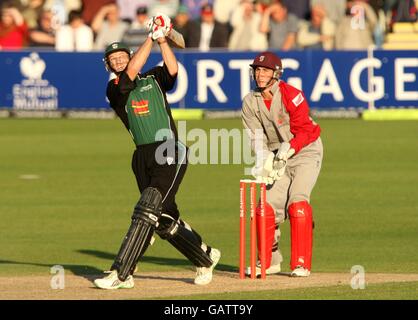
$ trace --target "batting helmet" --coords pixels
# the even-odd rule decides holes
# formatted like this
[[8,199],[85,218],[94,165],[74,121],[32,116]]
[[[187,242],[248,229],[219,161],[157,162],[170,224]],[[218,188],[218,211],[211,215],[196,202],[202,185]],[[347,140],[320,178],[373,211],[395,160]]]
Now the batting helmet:
[[283,73],[282,63],[281,58],[272,52],[268,51],[266,51],[261,53],[256,56],[253,62],[253,63],[249,65],[254,69],[257,67],[263,67],[268,68],[274,70],[274,75],[273,77],[277,79],[281,77]]
[[125,44],[121,42],[113,42],[106,47],[104,57],[105,59],[112,53],[119,51],[124,51],[128,53],[130,55],[132,54],[132,50]]
[[126,52],[130,57],[133,53],[133,51],[127,45],[122,42],[113,42],[106,47],[103,60],[105,64],[106,70],[111,71],[113,71],[110,66],[108,62],[108,56],[113,53],[118,51],[122,51]]

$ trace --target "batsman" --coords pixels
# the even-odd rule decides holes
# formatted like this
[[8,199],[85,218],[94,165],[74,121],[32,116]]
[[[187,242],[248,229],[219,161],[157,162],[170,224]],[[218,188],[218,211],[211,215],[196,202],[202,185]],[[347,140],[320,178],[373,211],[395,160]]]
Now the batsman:
[[[265,212],[267,229],[266,234],[266,274],[280,273],[283,259],[279,246],[280,234],[280,225],[288,218],[290,222],[291,240],[290,275],[296,277],[306,277],[310,275],[312,258],[313,230],[314,225],[312,208],[310,204],[310,196],[320,172],[323,155],[323,146],[320,136],[321,128],[309,117],[309,107],[304,92],[288,84],[281,79],[283,70],[281,58],[274,53],[267,51],[257,55],[250,66],[253,80],[256,88],[244,97],[242,108],[242,117],[243,125],[249,135],[252,149],[256,155],[256,164],[252,171],[257,180],[265,182],[267,186],[267,202]],[[257,275],[262,274],[259,261],[256,270]],[[261,209],[257,207],[256,218],[258,223]],[[257,247],[260,253],[260,240]],[[260,237],[260,231],[256,236]]]
[[[110,44],[106,49],[104,59],[106,69],[115,74],[116,78],[109,81],[107,88],[107,96],[112,107],[132,137],[135,147],[132,158],[132,168],[141,194],[132,214],[131,223],[108,275],[95,280],[93,284],[102,289],[125,289],[134,287],[133,274],[139,261],[151,243],[155,232],[162,239],[166,240],[196,266],[195,284],[205,285],[211,282],[213,269],[220,259],[220,251],[205,244],[199,234],[180,218],[180,213],[175,200],[175,196],[186,171],[188,150],[179,139],[167,100],[166,91],[171,90],[175,83],[178,71],[178,62],[165,37],[171,32],[171,22],[169,17],[162,14],[151,19],[149,23],[149,36],[134,54],[124,43],[117,42]],[[143,72],[142,70],[148,59],[154,42],[158,43],[164,64]]]

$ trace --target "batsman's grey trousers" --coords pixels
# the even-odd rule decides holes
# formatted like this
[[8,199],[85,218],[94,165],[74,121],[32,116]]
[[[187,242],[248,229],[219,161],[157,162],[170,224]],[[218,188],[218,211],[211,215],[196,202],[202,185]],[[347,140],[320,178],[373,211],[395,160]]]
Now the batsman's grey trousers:
[[321,138],[319,138],[310,144],[309,148],[303,149],[296,155],[288,160],[285,173],[280,180],[275,181],[273,185],[268,187],[266,195],[268,203],[272,206],[275,211],[276,217],[276,223],[283,223],[286,217],[286,210],[289,205],[294,202],[305,201],[310,202],[310,195],[316,183],[321,168],[323,156],[323,147]]

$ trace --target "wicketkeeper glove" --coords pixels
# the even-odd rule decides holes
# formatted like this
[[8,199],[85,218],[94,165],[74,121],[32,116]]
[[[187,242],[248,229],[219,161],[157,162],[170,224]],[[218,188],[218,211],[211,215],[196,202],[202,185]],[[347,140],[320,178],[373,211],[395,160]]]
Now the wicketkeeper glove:
[[280,147],[274,159],[273,164],[273,170],[272,175],[275,180],[279,179],[284,175],[286,168],[287,164],[287,160],[294,155],[295,151],[288,142],[285,142],[281,143]]
[[[256,179],[258,181],[265,183],[269,185],[274,183],[274,179],[272,175],[273,169],[274,153],[272,152],[268,152],[267,155],[265,153],[257,159],[257,163],[251,170],[252,174]],[[258,165],[261,161],[262,165]]]

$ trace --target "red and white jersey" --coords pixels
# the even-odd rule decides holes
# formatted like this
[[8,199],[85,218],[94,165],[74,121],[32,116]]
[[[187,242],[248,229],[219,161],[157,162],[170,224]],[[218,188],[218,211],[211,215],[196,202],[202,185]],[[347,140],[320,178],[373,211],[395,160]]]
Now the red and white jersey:
[[[279,82],[273,85],[271,90],[273,97],[271,101],[265,101],[259,91],[252,91],[243,98],[242,117],[244,128],[250,129],[253,151],[255,147],[254,141],[255,137],[255,129],[263,129],[263,149],[271,151],[276,150],[280,147],[281,142],[289,142],[291,146],[297,154],[303,150],[307,152],[316,150],[308,150],[317,148],[316,144],[311,144],[319,138],[321,130],[318,124],[315,123],[309,115],[309,106],[303,92],[279,79]],[[261,150],[254,150],[257,152]]]

